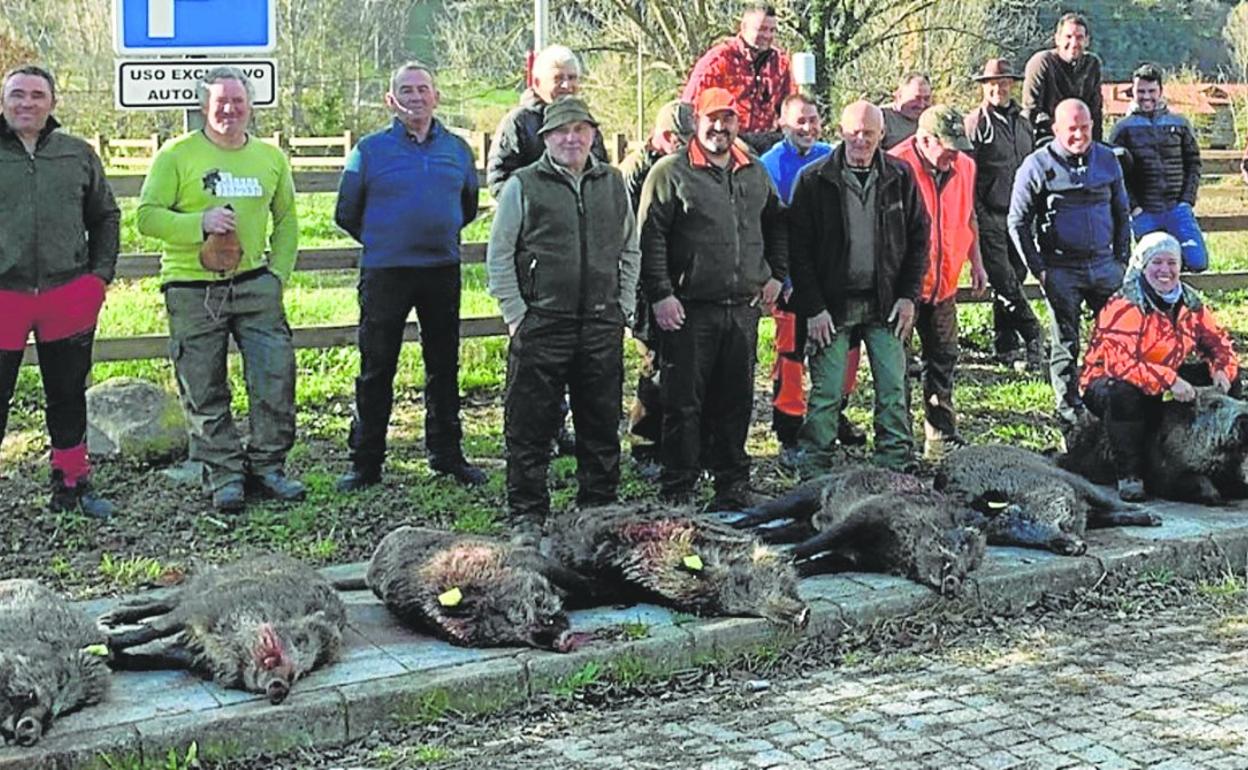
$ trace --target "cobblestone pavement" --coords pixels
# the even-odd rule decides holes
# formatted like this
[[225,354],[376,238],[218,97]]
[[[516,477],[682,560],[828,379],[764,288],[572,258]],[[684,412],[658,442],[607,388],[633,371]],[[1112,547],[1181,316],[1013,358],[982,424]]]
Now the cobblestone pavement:
[[696,768],[711,770],[746,768],[1033,768],[1037,770],[1064,768],[1248,768],[1248,608],[1242,580],[1199,588],[1191,600],[1152,612],[1128,595],[1084,615],[1068,612],[1004,621],[930,652],[847,653],[839,664],[766,681],[738,679],[700,691],[626,702],[607,708],[579,708],[458,730],[418,745],[390,746],[319,767],[368,768],[431,766],[454,768]]

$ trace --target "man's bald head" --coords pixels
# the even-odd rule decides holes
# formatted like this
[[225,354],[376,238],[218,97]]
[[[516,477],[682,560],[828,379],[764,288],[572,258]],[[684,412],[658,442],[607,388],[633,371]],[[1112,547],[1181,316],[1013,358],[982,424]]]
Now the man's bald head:
[[1053,127],[1055,140],[1065,149],[1072,154],[1081,155],[1087,152],[1093,140],[1093,123],[1090,110],[1084,101],[1072,98],[1061,101],[1054,110]]
[[852,165],[865,166],[870,164],[883,137],[884,125],[883,115],[879,107],[865,100],[860,100],[849,104],[842,111],[840,121],[841,134],[845,144],[847,161]]

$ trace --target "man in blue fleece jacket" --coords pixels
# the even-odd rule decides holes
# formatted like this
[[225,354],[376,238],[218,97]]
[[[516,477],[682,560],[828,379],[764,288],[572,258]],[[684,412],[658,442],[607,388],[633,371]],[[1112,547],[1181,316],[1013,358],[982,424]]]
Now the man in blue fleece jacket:
[[439,97],[432,70],[418,63],[405,63],[395,71],[384,101],[395,117],[390,128],[364,137],[349,156],[340,184],[334,221],[363,245],[359,281],[361,373],[356,381],[356,400],[349,440],[352,469],[338,480],[339,490],[352,491],[379,482],[386,448],[386,434],[393,403],[393,383],[408,313],[414,306],[419,320],[425,372],[425,437],[430,468],[470,486],[486,482],[485,473],[467,463],[462,453],[458,384],[460,273],[460,232],[478,213],[478,183],[473,156],[466,142],[448,131],[434,116]]
[[1088,106],[1078,99],[1068,99],[1058,104],[1053,117],[1054,140],[1027,156],[1015,175],[1007,224],[1014,245],[1043,287],[1051,318],[1050,380],[1054,389],[1059,417],[1066,428],[1074,425],[1084,408],[1077,385],[1081,314],[1084,305],[1095,315],[1121,286],[1130,249],[1129,208],[1122,170],[1110,147],[1093,141],[1093,118]]

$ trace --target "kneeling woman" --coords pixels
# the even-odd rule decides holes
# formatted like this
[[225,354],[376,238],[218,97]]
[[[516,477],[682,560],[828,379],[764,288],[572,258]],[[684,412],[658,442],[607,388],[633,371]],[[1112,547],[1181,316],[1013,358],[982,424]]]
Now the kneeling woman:
[[[1229,338],[1198,294],[1180,280],[1181,250],[1178,240],[1161,231],[1145,235],[1136,245],[1121,290],[1101,309],[1084,364],[1081,383],[1087,407],[1104,421],[1118,478],[1118,493],[1123,500],[1136,501],[1144,498],[1142,475],[1146,437],[1159,418],[1161,403],[1168,393],[1177,401],[1191,401],[1195,396],[1194,386],[1213,386],[1225,393],[1239,396],[1237,359]],[[1203,360],[1199,362],[1185,362],[1193,354]]]

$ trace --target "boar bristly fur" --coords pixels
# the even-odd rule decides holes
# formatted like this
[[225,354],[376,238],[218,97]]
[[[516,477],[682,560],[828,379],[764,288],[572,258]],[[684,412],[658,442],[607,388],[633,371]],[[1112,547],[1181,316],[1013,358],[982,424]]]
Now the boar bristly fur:
[[1022,448],[998,444],[961,447],[945,457],[937,476],[936,487],[964,503],[970,510],[966,522],[984,530],[991,544],[1046,548],[1062,555],[1080,555],[1086,551],[1085,533],[1087,528],[1133,525],[1156,526],[1162,521],[1154,514],[1127,504],[1083,478],[1059,467],[1043,456]]
[[641,504],[620,504],[580,510],[557,518],[551,528],[554,554],[568,567],[595,580],[597,594],[619,600],[640,596],[701,615],[755,616],[802,628],[808,619],[808,608],[797,596],[797,576],[789,559],[750,535],[690,509]]
[[[1148,435],[1142,476],[1146,491],[1155,497],[1214,505],[1248,496],[1248,403],[1224,394],[1212,387],[1196,388],[1196,398],[1190,402],[1169,401],[1162,403],[1160,421]],[[1116,477],[1107,434],[1101,421],[1086,413],[1067,438],[1068,452],[1057,459],[1060,466],[1098,483],[1113,483]]]
[[106,696],[110,680],[105,658],[101,656],[105,638],[88,617],[57,594],[33,580],[13,579],[0,581],[0,740],[26,746],[36,743],[56,717],[84,706],[99,703]]
[[[296,681],[310,671],[339,657],[347,610],[333,587],[316,570],[284,555],[271,555],[243,560],[222,568],[207,568],[164,598],[135,600],[121,605],[99,619],[109,630],[109,645],[115,655],[115,666],[126,668],[178,667],[190,669],[212,678],[221,686],[264,694],[274,705],[283,701]],[[131,652],[131,648],[165,637],[174,637],[160,651],[149,653]],[[135,629],[116,627],[137,622]]]
[[570,648],[569,621],[563,606],[563,592],[577,588],[567,572],[532,548],[519,546],[497,538],[459,534],[418,527],[402,527],[388,534],[376,548],[368,569],[366,583],[402,622],[431,632],[454,644],[472,647],[522,645],[565,652]]

